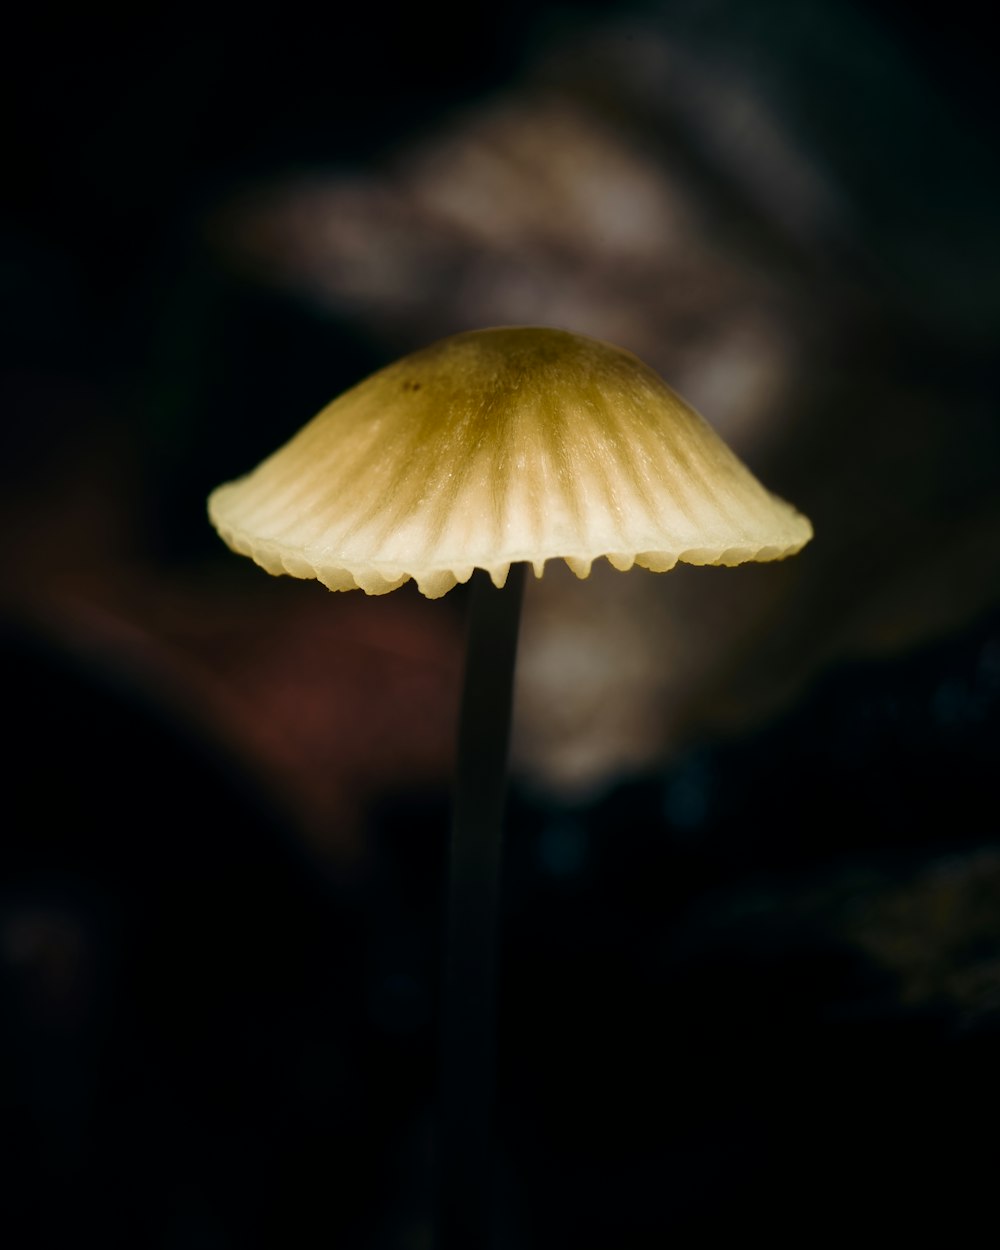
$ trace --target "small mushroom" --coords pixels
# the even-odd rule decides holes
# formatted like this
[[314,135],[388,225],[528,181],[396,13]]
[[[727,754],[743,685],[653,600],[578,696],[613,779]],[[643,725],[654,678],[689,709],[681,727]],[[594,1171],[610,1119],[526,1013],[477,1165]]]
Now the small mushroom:
[[272,573],[318,579],[334,591],[359,587],[371,594],[385,593],[414,577],[422,594],[436,599],[481,567],[502,587],[512,563],[529,562],[540,577],[546,560],[560,557],[582,578],[601,555],[622,571],[636,564],[660,572],[680,562],[726,565],[781,558],[797,551],[812,537],[811,524],[797,511],[765,490],[702,418],[645,365],[627,351],[581,336],[549,328],[508,327],[459,334],[405,357],[341,395],[248,476],[218,488],[208,501],[211,519],[227,543]]
[[600,556],[625,571],[634,564],[664,572],[679,562],[725,565],[781,558],[798,551],[813,536],[809,520],[766,490],[697,413],[632,353],[582,336],[547,328],[506,327],[458,334],[382,369],[338,398],[249,475],[212,492],[208,513],[225,541],[272,573],[318,579],[331,589],[383,594],[414,578],[422,594],[435,599],[483,569],[473,586],[457,759],[439,1077],[437,1250],[485,1250],[489,1240],[490,1142],[495,1000],[495,961],[504,785],[523,570],[530,563],[539,577],[547,560],[560,557],[583,579]]

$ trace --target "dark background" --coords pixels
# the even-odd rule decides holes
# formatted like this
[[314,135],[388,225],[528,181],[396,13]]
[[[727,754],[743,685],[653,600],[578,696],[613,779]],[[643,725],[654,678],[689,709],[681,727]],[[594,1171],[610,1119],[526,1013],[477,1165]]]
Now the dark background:
[[[767,271],[767,299],[795,370],[778,423],[745,447],[817,525],[817,543],[776,572],[720,574],[707,593],[686,575],[627,575],[698,619],[676,639],[729,639],[723,662],[684,659],[683,718],[650,673],[648,752],[615,754],[616,723],[599,726],[610,764],[576,788],[522,751],[511,796],[504,918],[497,1247],[649,1247],[763,1233],[771,1243],[802,1245],[828,1233],[899,1238],[932,1230],[968,1241],[994,1208],[1000,1029],[1000,860],[996,806],[1000,696],[1000,525],[995,341],[1000,322],[996,105],[991,46],[969,3],[927,13],[894,4],[727,4],[507,5],[450,12],[411,6],[225,13],[207,6],[20,10],[5,35],[2,444],[2,651],[6,798],[0,847],[0,1236],[9,1247],[426,1247],[442,867],[465,591],[429,605],[409,586],[379,601],[272,578],[225,551],[203,516],[207,491],[255,463],[338,391],[425,338],[475,323],[529,246],[538,286],[511,320],[546,319],[550,287],[582,266],[571,237],[438,240],[410,302],[342,286],[335,266],[319,299],[279,246],[239,247],[260,201],[328,176],[407,191],[406,154],[494,99],[568,99],[679,186],[725,247],[722,261],[664,299],[660,283],[613,288],[614,305],[661,338],[718,282]],[[779,181],[754,194],[769,151],[749,112],[716,143],[709,98],[661,90],[653,45],[746,85],[771,107],[795,161],[834,189],[835,225]],[[599,319],[606,276],[595,251],[589,293]],[[356,247],[379,260],[383,220]],[[524,742],[540,736],[526,702]]]

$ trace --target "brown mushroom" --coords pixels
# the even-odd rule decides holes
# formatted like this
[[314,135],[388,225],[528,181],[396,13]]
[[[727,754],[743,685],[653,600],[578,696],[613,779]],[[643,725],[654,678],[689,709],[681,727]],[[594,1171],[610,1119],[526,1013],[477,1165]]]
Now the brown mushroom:
[[389,365],[336,399],[286,444],[246,477],[218,488],[208,500],[211,519],[227,543],[273,573],[318,579],[331,589],[386,593],[413,577],[423,595],[438,598],[481,568],[489,573],[474,586],[459,733],[440,1071],[438,1142],[439,1197],[437,1250],[485,1250],[488,1239],[495,946],[504,783],[523,568],[530,563],[539,577],[547,560],[560,557],[582,578],[602,555],[622,571],[636,564],[662,572],[680,562],[728,565],[781,558],[798,551],[813,535],[808,519],[764,489],[704,420],[643,363],[627,351],[557,329],[508,327],[458,334]]
[[766,491],[700,416],[637,358],[622,349],[556,329],[509,327],[460,334],[414,353],[383,369],[340,396],[247,477],[217,488],[209,500],[210,517],[227,543],[272,573],[316,578],[332,589],[386,593],[412,577],[427,597],[438,597],[482,567],[500,587],[512,563],[529,562],[539,577],[548,559],[561,557],[582,578],[600,555],[623,571],[634,564],[664,572],[680,561],[696,564],[728,564],[781,558],[799,550],[813,534],[805,517]]

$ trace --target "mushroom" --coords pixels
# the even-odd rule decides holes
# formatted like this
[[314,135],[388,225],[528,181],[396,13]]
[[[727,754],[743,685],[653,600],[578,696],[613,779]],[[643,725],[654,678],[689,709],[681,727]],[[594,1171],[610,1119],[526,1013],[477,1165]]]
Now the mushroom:
[[812,535],[809,521],[763,488],[701,417],[632,354],[604,343],[556,329],[509,327],[458,334],[399,360],[338,397],[250,475],[218,488],[209,499],[210,517],[227,543],[272,573],[317,579],[333,590],[360,588],[371,594],[386,593],[414,577],[422,594],[436,599],[483,567],[500,588],[512,563],[529,562],[540,577],[546,560],[560,556],[582,578],[600,555],[624,571],[635,563],[661,573],[678,563],[727,564],[782,558],[800,549]]
[[765,489],[700,416],[643,363],[625,350],[565,331],[538,327],[504,327],[458,334],[394,362],[341,395],[248,476],[219,487],[209,498],[209,515],[225,542],[272,573],[318,579],[331,589],[383,594],[414,578],[422,594],[435,599],[483,569],[473,586],[457,760],[439,1085],[438,1162],[438,1249],[478,1250],[487,1245],[496,931],[503,795],[523,568],[529,563],[540,578],[547,560],[561,557],[581,579],[602,555],[623,572],[636,564],[661,573],[678,563],[734,565],[745,561],[779,559],[797,552],[813,536],[809,520]]

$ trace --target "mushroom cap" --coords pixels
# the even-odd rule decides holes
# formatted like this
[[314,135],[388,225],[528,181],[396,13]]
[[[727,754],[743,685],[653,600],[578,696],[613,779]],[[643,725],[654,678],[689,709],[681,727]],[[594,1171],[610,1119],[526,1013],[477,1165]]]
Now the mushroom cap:
[[562,558],[581,579],[601,555],[622,571],[634,564],[664,572],[679,562],[733,565],[746,561],[780,559],[797,551],[813,536],[809,520],[764,488],[699,414],[632,353],[593,339],[546,327],[504,327],[457,334],[400,359],[343,393],[246,477],[218,487],[209,498],[209,517],[227,544],[273,573],[318,579],[331,589],[386,593],[413,577],[424,595],[436,599],[483,567],[500,587],[512,562],[530,562],[539,577],[548,559]]

